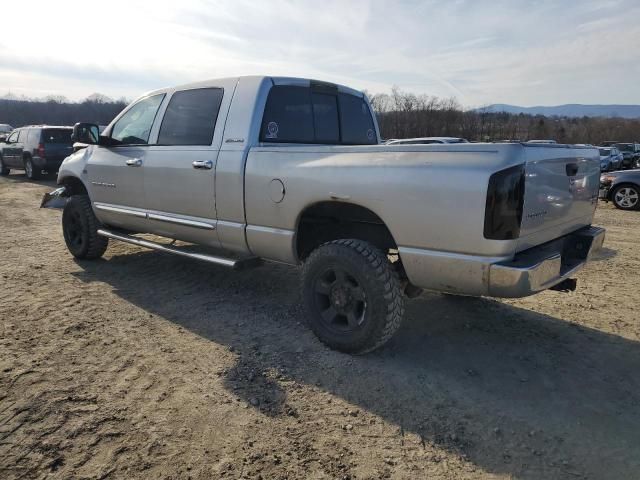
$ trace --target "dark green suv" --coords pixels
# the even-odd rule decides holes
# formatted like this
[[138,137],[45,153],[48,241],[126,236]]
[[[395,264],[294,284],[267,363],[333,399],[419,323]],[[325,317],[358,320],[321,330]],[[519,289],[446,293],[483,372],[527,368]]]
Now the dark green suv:
[[71,139],[72,127],[60,126],[49,126],[42,125],[21,127],[15,130],[0,144],[0,175],[8,175],[12,169],[24,169],[28,178],[33,179],[39,178],[44,170],[53,173],[57,172],[63,160],[73,152],[73,143]]

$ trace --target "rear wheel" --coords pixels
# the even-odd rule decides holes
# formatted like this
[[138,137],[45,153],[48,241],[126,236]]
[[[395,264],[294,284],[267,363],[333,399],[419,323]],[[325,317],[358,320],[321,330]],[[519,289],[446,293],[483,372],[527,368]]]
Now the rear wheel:
[[303,297],[310,327],[320,340],[331,348],[348,353],[361,354],[369,352],[381,346],[388,341],[399,328],[404,312],[404,300],[400,283],[396,272],[385,254],[367,242],[351,239],[344,239],[327,243],[314,250],[305,263],[303,271]]
[[2,156],[0,156],[0,176],[6,176],[10,174],[10,168],[9,168],[4,164]]
[[640,188],[635,185],[628,184],[616,187],[612,193],[611,197],[614,205],[616,207],[623,210],[637,210],[640,206]]
[[34,165],[31,157],[26,157],[24,160],[24,167],[27,178],[34,180],[39,179],[41,175],[41,171],[36,167]]
[[80,259],[93,259],[101,257],[107,249],[108,243],[108,239],[97,234],[99,223],[94,213],[88,195],[73,195],[64,207],[62,218],[62,223],[64,239],[68,249],[73,256]]

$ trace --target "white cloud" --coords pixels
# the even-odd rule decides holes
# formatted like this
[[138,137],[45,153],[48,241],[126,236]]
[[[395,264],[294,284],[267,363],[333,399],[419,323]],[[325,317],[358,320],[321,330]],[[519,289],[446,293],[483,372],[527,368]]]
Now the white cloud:
[[568,103],[640,103],[640,91],[636,86],[640,71],[640,21],[640,5],[635,1],[553,1],[549,0],[445,1],[327,0],[323,2],[283,0],[157,1],[110,0],[98,4],[79,0],[52,2],[45,0],[22,0],[18,9],[29,13],[29,35],[24,35],[21,22],[4,22],[0,39],[0,91],[37,96],[55,94],[79,99],[97,90],[115,98],[124,95],[131,98],[148,89],[214,77],[257,73],[311,77],[343,83],[374,92],[389,90],[392,85],[420,93],[455,97],[468,106],[499,102],[525,105]]

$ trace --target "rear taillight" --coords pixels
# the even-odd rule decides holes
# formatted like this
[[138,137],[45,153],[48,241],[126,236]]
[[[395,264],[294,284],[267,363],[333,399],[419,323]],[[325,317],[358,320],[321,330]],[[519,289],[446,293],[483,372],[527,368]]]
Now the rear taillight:
[[40,158],[44,158],[45,156],[45,149],[44,144],[40,143],[37,148],[37,153]]
[[521,164],[495,173],[490,177],[486,201],[484,229],[484,237],[493,240],[508,240],[518,238],[520,229],[523,212],[525,181],[525,165]]

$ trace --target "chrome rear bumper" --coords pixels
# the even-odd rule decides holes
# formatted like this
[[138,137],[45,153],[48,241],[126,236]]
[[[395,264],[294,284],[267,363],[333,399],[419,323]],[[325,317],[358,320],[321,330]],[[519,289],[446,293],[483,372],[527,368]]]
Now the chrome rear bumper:
[[605,236],[605,229],[596,227],[585,227],[575,232],[543,245],[518,253],[512,261],[496,263],[490,266],[489,277],[489,295],[496,297],[521,297],[530,295],[543,290],[548,289],[570,277],[583,267],[595,253],[602,247]]
[[554,240],[518,253],[511,259],[460,254],[404,247],[399,248],[400,257],[410,282],[414,285],[425,289],[464,295],[513,298],[529,296],[543,290],[551,288],[569,278],[585,265],[595,252],[601,248],[605,237],[605,229],[588,226]]

